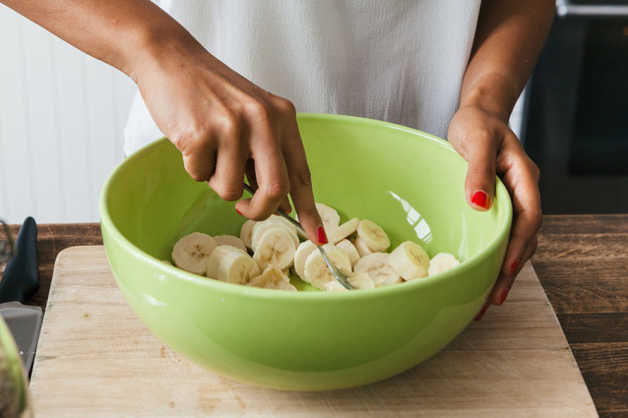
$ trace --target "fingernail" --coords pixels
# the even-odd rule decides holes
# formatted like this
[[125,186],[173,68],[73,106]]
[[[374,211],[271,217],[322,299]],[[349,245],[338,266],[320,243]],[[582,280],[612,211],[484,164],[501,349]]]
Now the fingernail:
[[484,315],[487,310],[490,304],[486,303],[474,318],[475,321],[480,321]]
[[502,291],[500,295],[499,305],[502,305],[505,301],[508,295],[510,289],[508,288],[507,288],[503,290]]
[[488,195],[483,191],[482,190],[478,190],[473,193],[471,199],[472,203],[476,205],[485,209],[488,209],[489,207]]
[[328,242],[328,241],[324,228],[321,226],[320,226],[317,231],[318,236],[318,240],[320,244],[327,244]]
[[519,265],[519,261],[518,260],[514,260],[511,264],[510,269],[511,275],[513,275],[514,277],[515,272],[516,272]]
[[500,294],[499,305],[502,305],[506,300],[514,282],[514,279],[510,280],[508,280],[506,288],[504,288]]
[[236,207],[235,210],[239,215],[244,216],[240,210],[239,211]]

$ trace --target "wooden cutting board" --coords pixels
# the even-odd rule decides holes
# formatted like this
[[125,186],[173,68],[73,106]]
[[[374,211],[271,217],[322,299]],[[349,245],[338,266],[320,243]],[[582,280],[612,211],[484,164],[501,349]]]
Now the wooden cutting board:
[[126,303],[113,278],[101,246],[67,248],[57,258],[30,386],[36,417],[194,417],[198,416],[275,417],[506,417],[597,417],[591,398],[554,313],[530,263],[524,267],[505,306],[490,309],[482,321],[474,323],[445,350],[432,359],[394,378],[361,388],[315,393],[283,392],[251,386],[233,381],[201,368],[180,356],[151,334]]

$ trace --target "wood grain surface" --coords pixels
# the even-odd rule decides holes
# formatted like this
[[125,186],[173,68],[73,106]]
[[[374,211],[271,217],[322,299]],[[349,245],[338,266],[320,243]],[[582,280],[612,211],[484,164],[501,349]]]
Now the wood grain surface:
[[543,226],[539,235],[539,246],[533,260],[534,267],[555,310],[601,417],[628,417],[628,215],[558,215],[545,217]]
[[101,246],[67,248],[58,258],[30,385],[34,408],[39,417],[142,417],[189,416],[328,417],[593,417],[597,415],[591,398],[556,318],[530,264],[526,265],[512,291],[508,305],[488,312],[482,321],[474,323],[441,353],[419,366],[388,380],[360,388],[319,393],[297,393],[263,389],[223,378],[184,359],[151,334],[126,303],[113,278]]
[[[544,217],[544,223],[539,234],[539,247],[533,260],[534,267],[556,313],[588,386],[600,416],[608,418],[628,417],[628,314],[628,214],[614,215],[552,215]],[[45,307],[54,261],[58,252],[70,246],[102,243],[98,224],[58,224],[40,226],[39,244],[41,288],[32,300],[27,302]]]

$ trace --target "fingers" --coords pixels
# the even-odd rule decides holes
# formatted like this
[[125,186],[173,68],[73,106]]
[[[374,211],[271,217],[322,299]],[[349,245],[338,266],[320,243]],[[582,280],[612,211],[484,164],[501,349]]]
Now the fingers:
[[503,169],[502,179],[511,196],[513,204],[514,221],[511,233],[511,238],[506,255],[503,272],[512,275],[524,261],[523,255],[529,244],[536,235],[541,225],[542,219],[541,201],[538,186],[538,169],[525,153],[518,142],[504,152],[504,156],[500,162]]
[[[258,186],[255,174],[255,169],[254,160],[250,159],[246,161],[245,170],[246,176],[249,185],[254,189],[252,190],[257,190]],[[292,207],[289,199],[287,196],[281,201],[280,208],[288,214],[292,213]]]
[[530,259],[536,250],[537,246],[537,240],[535,236],[525,249],[522,257],[522,261],[511,274],[506,274],[502,272],[493,288],[488,300],[491,304],[502,305],[506,300],[519,271],[528,259]]
[[187,139],[175,142],[176,147],[181,151],[185,169],[192,178],[196,181],[207,181],[214,173],[216,162],[216,156],[217,150],[215,144],[208,135],[197,139]]
[[[214,109],[209,120],[197,123],[184,123],[185,131],[174,135],[177,147],[182,153],[186,170],[196,181],[208,181],[210,186],[224,200],[238,200],[242,195],[245,172],[256,191],[252,198],[239,201],[235,209],[242,215],[255,220],[265,219],[280,208],[289,214],[292,210],[289,198],[290,180],[285,155],[298,155],[291,163],[292,176],[296,179],[298,174],[301,180],[295,181],[296,199],[306,203],[308,197],[301,192],[301,183],[309,185],[309,175],[302,146],[283,149],[287,138],[297,136],[291,143],[301,145],[296,124],[296,115],[293,105],[287,100],[273,96],[246,95],[240,91],[238,101],[221,97],[212,102]],[[315,210],[310,186],[310,201],[303,210],[305,223],[320,222],[317,213],[308,216],[307,210]],[[314,227],[306,226],[312,236]]]
[[506,300],[516,277],[524,263],[529,259],[530,259],[536,250],[537,246],[537,239],[535,236],[526,249],[522,258],[523,261],[512,275],[507,275],[501,272],[485,303],[474,319],[476,321],[480,321],[491,304],[498,305],[502,305]]
[[284,153],[290,181],[290,193],[298,215],[299,220],[311,241],[320,244],[327,244],[327,238],[319,215],[316,209],[312,186],[310,173],[306,158],[305,151],[299,134],[297,125],[295,120],[287,134],[291,136],[286,140],[286,144],[284,148]]
[[269,123],[257,123],[252,129],[251,134],[257,139],[251,143],[252,155],[254,161],[255,177],[259,187],[252,198],[241,200],[236,204],[236,210],[247,218],[255,220],[263,220],[275,212],[285,198],[289,190],[288,174],[282,151],[279,146]]
[[488,210],[492,204],[494,192],[496,175],[496,167],[497,141],[487,134],[477,133],[468,138],[469,143],[466,154],[468,165],[465,187],[467,201],[475,210]]
[[542,220],[541,202],[538,187],[538,169],[525,153],[516,139],[506,142],[503,154],[498,161],[498,171],[503,172],[502,179],[512,198],[513,206],[513,226],[500,277],[494,288],[490,301],[495,304],[502,304],[506,299],[516,275],[521,267],[534,253],[537,243],[536,235],[541,224]]
[[209,180],[210,187],[223,199],[229,201],[234,201],[240,198],[243,190],[242,187],[248,151],[244,146],[244,142],[240,140],[239,135],[240,129],[234,124],[224,131],[220,137],[220,151],[217,156],[216,168],[214,173]]

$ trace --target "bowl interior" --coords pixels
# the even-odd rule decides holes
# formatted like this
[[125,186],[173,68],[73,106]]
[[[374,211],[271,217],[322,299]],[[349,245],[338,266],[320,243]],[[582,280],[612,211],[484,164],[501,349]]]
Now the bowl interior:
[[[354,217],[371,219],[383,227],[391,239],[392,248],[405,239],[421,243],[430,256],[443,251],[450,252],[463,261],[472,259],[508,233],[511,209],[509,197],[503,185],[498,180],[494,205],[488,212],[475,211],[466,204],[464,188],[466,164],[447,143],[422,132],[388,123],[346,116],[301,114],[298,119],[311,170],[316,199],[337,209],[344,220]],[[239,234],[240,225],[246,220],[235,212],[234,203],[221,201],[204,183],[194,182],[185,172],[179,153],[165,138],[147,146],[127,159],[112,176],[106,190],[104,204],[114,225],[128,241],[146,253],[158,259],[169,259],[172,246],[178,237],[197,230],[210,234]]]

